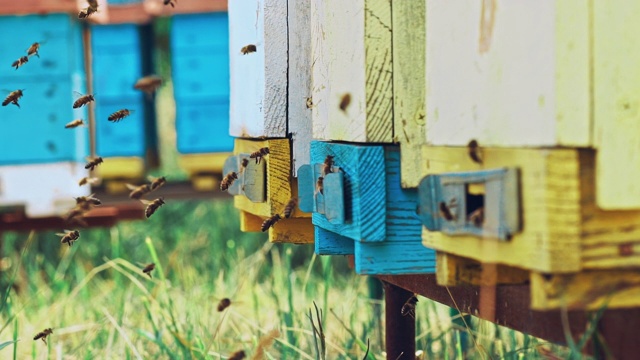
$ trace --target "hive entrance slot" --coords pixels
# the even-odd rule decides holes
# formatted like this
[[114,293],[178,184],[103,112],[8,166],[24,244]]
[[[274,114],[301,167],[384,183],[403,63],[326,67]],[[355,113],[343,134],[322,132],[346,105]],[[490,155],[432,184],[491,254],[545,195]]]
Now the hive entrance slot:
[[482,227],[484,220],[485,183],[470,183],[465,185],[465,202],[466,206],[465,213],[467,221],[475,226]]

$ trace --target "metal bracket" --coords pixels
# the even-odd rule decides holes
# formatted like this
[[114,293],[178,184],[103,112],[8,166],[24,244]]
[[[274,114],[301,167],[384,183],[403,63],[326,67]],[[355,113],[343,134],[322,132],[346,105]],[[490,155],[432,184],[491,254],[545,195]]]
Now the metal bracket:
[[[244,195],[251,201],[255,203],[261,203],[266,201],[266,161],[268,160],[263,159],[257,164],[254,159],[249,159],[250,153],[241,153],[230,157],[226,159],[223,168],[223,177],[232,172],[236,172],[238,178],[228,187],[228,192],[233,195]],[[244,169],[241,164],[243,159],[250,160]]]
[[344,175],[338,166],[332,166],[333,171],[323,177],[323,190],[321,193],[317,187],[317,182],[319,177],[323,175],[323,164],[315,164],[311,165],[302,165],[298,171],[299,209],[305,212],[314,212],[324,214],[329,222],[336,225],[345,223],[344,180]]
[[431,231],[440,231],[449,235],[474,235],[487,238],[496,238],[503,241],[508,241],[516,233],[520,231],[522,226],[520,210],[519,173],[518,168],[503,168],[491,170],[429,175],[422,179],[418,187],[419,197],[419,215],[423,224]]

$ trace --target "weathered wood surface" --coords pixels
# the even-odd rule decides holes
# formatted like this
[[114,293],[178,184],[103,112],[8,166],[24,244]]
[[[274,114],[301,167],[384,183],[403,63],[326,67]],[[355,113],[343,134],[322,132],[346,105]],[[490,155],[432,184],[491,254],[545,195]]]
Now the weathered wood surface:
[[311,110],[307,101],[312,96],[311,91],[312,82],[311,73],[311,0],[288,1],[288,39],[289,43],[288,52],[288,130],[292,138],[293,162],[292,170],[293,176],[297,176],[298,169],[305,164],[309,164],[310,158],[309,145],[313,137],[312,132],[312,123]]
[[567,149],[517,149],[483,148],[483,166],[471,161],[466,148],[439,147],[424,146],[423,151],[423,175],[506,167],[516,167],[520,169],[520,178],[523,230],[512,237],[509,241],[499,242],[474,236],[447,236],[440,232],[433,232],[423,229],[423,245],[434,249],[488,263],[501,264],[544,272],[572,272],[580,270],[580,240],[581,234],[579,154],[577,150]]
[[222,12],[227,11],[227,0],[174,0],[177,6],[173,7],[164,4],[164,0],[144,0],[144,5],[145,11],[155,16],[170,16],[173,14],[198,13],[215,12]]
[[[358,0],[352,1],[330,0],[311,0],[312,65],[313,87],[312,92],[313,112],[313,139],[338,140],[356,142],[393,142],[393,104],[391,6],[390,0]],[[350,97],[348,104],[341,110],[340,105],[346,95]]]
[[[480,1],[444,1],[428,0],[426,12],[427,36],[426,42],[427,122],[426,142],[431,145],[466,145],[472,138],[488,146],[591,146],[590,93],[590,5],[577,0],[563,1],[535,2],[486,0]],[[630,22],[617,20],[606,23],[605,27],[620,28]],[[600,6],[626,13],[627,6],[614,6],[608,3]]]
[[425,140],[425,129],[426,125],[425,102],[426,81],[425,74],[426,33],[425,14],[426,0],[405,1],[401,0],[392,2],[392,16],[393,30],[392,34],[393,48],[393,108],[395,140],[401,144],[401,185],[405,188],[416,188],[422,176],[420,172],[421,156],[421,147]]
[[472,285],[477,286],[494,286],[500,284],[524,284],[529,282],[529,272],[525,270],[499,264],[485,264],[471,259],[465,258],[442,252],[437,252],[436,259],[436,267],[437,281],[439,285],[446,286]]
[[[278,137],[283,138],[287,136],[287,62],[288,58],[287,11],[287,0],[235,0],[228,3],[229,21],[230,85],[230,135],[241,138],[260,137]],[[248,45],[256,45],[256,53],[241,54],[241,49]]]
[[78,10],[76,0],[60,0],[53,2],[50,0],[23,0],[19,1],[9,0],[0,0],[0,15],[7,15],[30,14],[38,13],[42,14],[47,13],[55,13],[74,12]]
[[319,255],[353,255],[355,251],[354,239],[352,239],[324,229],[318,226],[314,226],[315,246],[315,253]]

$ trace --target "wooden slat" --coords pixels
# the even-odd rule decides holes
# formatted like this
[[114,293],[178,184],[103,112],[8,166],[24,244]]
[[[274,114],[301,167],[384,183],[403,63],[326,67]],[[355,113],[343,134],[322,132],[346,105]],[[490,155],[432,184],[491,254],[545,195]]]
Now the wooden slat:
[[[393,141],[393,125],[392,120],[393,98],[391,35],[391,4],[389,0],[359,0],[346,2],[339,0],[313,0],[311,6],[313,97],[313,136],[317,139],[359,142],[384,142],[389,143]],[[348,94],[351,100],[344,110],[339,109],[343,97]]]
[[78,11],[76,0],[59,0],[55,1],[47,0],[23,0],[19,1],[9,0],[0,0],[0,15],[36,14],[55,13],[68,12],[73,13]]
[[424,146],[422,171],[425,175],[452,172],[477,170],[481,168],[490,169],[505,167],[517,167],[520,171],[520,177],[523,230],[513,236],[511,240],[503,242],[471,236],[447,236],[440,232],[423,231],[423,245],[434,249],[484,262],[501,264],[544,272],[571,272],[580,270],[580,192],[578,151],[569,149],[517,149],[483,148],[483,167],[472,161],[466,148],[437,147]]
[[[431,145],[466,145],[472,138],[488,146],[548,146],[552,145],[591,146],[590,122],[589,5],[580,0],[533,2],[486,0],[448,1],[428,0],[426,13],[427,33],[426,71],[427,81],[427,143]],[[626,6],[617,6],[618,11],[626,11]]]
[[436,267],[437,281],[439,285],[446,286],[472,285],[477,286],[494,286],[500,284],[524,284],[529,282],[529,272],[525,270],[509,266],[492,264],[485,264],[469,259],[441,252],[437,252]]
[[[283,138],[287,136],[287,43],[287,0],[234,0],[229,2],[230,90],[230,132],[232,136],[245,138],[254,137],[278,137]],[[250,44],[256,46],[256,52],[243,55],[241,49]]]
[[164,0],[144,0],[144,5],[145,11],[154,16],[170,16],[174,14],[188,14],[195,13],[218,12],[223,12],[227,11],[227,0],[173,0],[175,4],[175,8],[168,5],[164,5]]
[[640,69],[638,65],[640,58],[640,24],[634,20],[640,16],[640,2],[616,1],[604,3],[595,1],[593,5],[594,26],[593,31],[593,61],[594,77],[593,81],[594,123],[594,134],[597,150],[597,166],[596,195],[597,203],[601,208],[611,210],[640,209],[640,150],[640,97]]
[[422,176],[420,172],[421,145],[425,142],[425,125],[426,121],[425,110],[425,67],[426,35],[425,12],[426,0],[402,1],[392,1],[393,45],[393,99],[395,140],[400,142],[402,151],[401,166],[401,185],[405,188],[416,188]]

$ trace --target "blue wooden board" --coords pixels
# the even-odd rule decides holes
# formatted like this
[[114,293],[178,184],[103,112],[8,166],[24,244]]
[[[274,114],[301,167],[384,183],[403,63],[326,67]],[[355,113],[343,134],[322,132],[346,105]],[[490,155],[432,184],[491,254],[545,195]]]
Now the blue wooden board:
[[[145,149],[144,115],[143,98],[142,94],[138,94],[135,98],[110,99],[101,99],[96,102],[96,151],[98,155],[104,157],[129,156],[145,157]],[[136,110],[131,115],[116,123],[108,121],[108,116],[114,112],[124,108]]]
[[337,234],[323,229],[317,226],[314,226],[314,239],[315,253],[319,255],[354,255],[354,241],[351,239]]
[[385,187],[385,171],[384,150],[383,146],[352,145],[315,141],[311,141],[311,164],[323,163],[327,155],[333,155],[335,166],[340,167],[343,173],[344,188],[345,224],[331,224],[324,215],[316,213],[312,215],[313,224],[331,232],[359,241],[384,241],[386,236],[385,209],[386,196]]
[[207,98],[220,97],[229,98],[230,88],[229,82],[230,78],[228,58],[228,49],[223,47],[210,47],[203,49],[190,52],[182,50],[174,51],[172,57],[172,78],[174,86],[174,92],[176,99],[181,100],[185,98]]
[[132,87],[138,79],[143,76],[142,69],[140,34],[137,26],[133,24],[121,24],[119,25],[112,25],[92,26],[92,45],[94,85],[94,91],[97,100],[107,97],[118,97],[137,96],[141,93]]
[[[0,16],[0,33],[5,34],[0,44],[0,54],[3,54],[3,61],[0,65],[0,76],[4,83],[11,78],[34,77],[49,79],[53,76],[59,76],[68,75],[75,71],[82,70],[82,64],[77,61],[81,59],[82,52],[81,39],[81,24],[72,16],[65,14],[50,14],[46,15],[8,16]],[[35,42],[42,43],[39,52],[40,58],[32,56],[29,61],[17,70],[11,67],[11,63],[26,54],[26,50]]]
[[[171,23],[171,36],[170,38],[171,48],[174,52],[180,52],[184,50],[191,53],[194,49],[211,48],[217,48],[222,47],[227,49],[225,56],[228,58],[228,45],[229,33],[228,16],[226,12],[217,12],[215,13],[185,14],[179,14],[172,16]],[[213,63],[212,69],[216,69],[215,63]]]
[[233,152],[234,138],[229,135],[229,105],[228,98],[224,98],[217,101],[209,101],[205,102],[184,100],[177,103],[176,116],[177,146],[178,151],[183,154],[217,152]]
[[110,5],[121,5],[130,4],[141,3],[144,1],[140,0],[109,0],[106,2]]
[[356,273],[361,274],[375,275],[380,274],[390,275],[435,273],[436,261],[435,251],[426,248],[422,245],[420,240],[408,242],[389,242],[369,243],[355,242],[355,269]]

